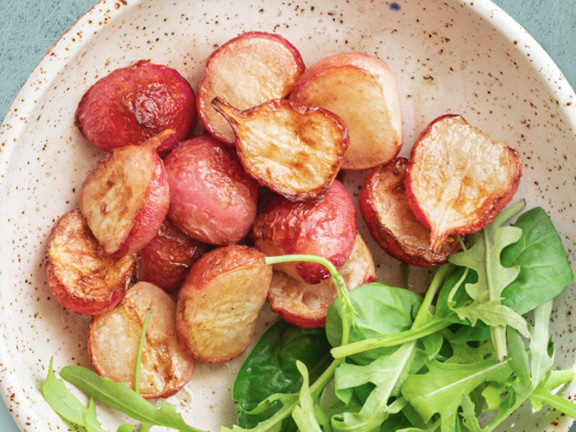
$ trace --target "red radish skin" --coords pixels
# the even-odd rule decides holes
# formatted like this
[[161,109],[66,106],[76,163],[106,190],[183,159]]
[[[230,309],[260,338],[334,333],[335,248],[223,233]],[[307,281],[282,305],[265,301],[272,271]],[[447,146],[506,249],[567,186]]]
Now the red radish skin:
[[140,251],[140,258],[138,262],[138,280],[152,283],[169,292],[176,291],[183,282],[191,266],[205,251],[206,245],[190,238],[172,222],[166,218],[155,237]]
[[[259,211],[249,236],[255,247],[268,255],[297,254],[308,254],[320,256],[329,260],[338,268],[342,267],[352,250],[357,232],[356,211],[350,194],[340,181],[335,180],[323,199],[313,202],[294,202],[282,197],[276,197],[271,200]],[[308,284],[316,284],[329,276],[328,270],[320,264],[307,262],[276,264],[275,267]]]
[[186,141],[177,146],[164,160],[170,187],[170,205],[167,216],[190,237],[204,243],[215,245],[224,245],[238,243],[246,236],[256,215],[259,184],[245,172],[237,157],[232,150],[209,135],[205,134]]
[[174,69],[142,60],[130,66],[117,69],[97,82],[83,95],[75,115],[76,123],[83,134],[94,146],[103,151],[110,151],[114,148],[129,145],[137,145],[167,129],[175,130],[174,134],[163,142],[156,150],[161,154],[165,154],[180,141],[188,137],[194,126],[197,118],[195,94],[189,82]]

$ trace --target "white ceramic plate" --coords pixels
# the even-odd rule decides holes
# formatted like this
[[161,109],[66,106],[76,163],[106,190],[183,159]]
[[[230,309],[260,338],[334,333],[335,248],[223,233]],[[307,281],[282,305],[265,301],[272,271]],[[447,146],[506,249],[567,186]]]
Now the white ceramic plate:
[[[520,150],[524,161],[524,176],[517,196],[526,198],[529,206],[545,206],[560,232],[572,262],[576,263],[576,208],[574,201],[576,177],[576,108],[572,89],[544,51],[520,26],[489,1],[425,0],[396,3],[369,0],[294,2],[227,0],[116,1],[106,0],[96,6],[65,34],[41,62],[18,95],[0,130],[0,236],[0,390],[22,431],[66,430],[64,422],[47,407],[39,392],[51,355],[57,370],[68,363],[89,366],[85,338],[88,319],[63,310],[47,288],[43,263],[46,238],[56,218],[75,206],[84,175],[102,156],[83,139],[73,123],[73,113],[82,94],[92,83],[114,69],[144,58],[176,68],[196,86],[201,76],[205,59],[214,48],[245,30],[279,32],[301,51],[307,66],[329,54],[344,51],[363,51],[386,60],[398,78],[404,111],[406,144],[402,154],[406,155],[419,131],[436,116],[449,112],[462,114],[474,125]],[[236,415],[228,393],[240,360],[215,367],[198,366],[192,382],[172,399],[192,425],[215,431],[220,424],[231,425]],[[556,303],[552,326],[557,349],[557,367],[574,368],[576,357],[576,313],[571,313],[575,294],[571,285]],[[500,430],[567,431],[573,420],[559,417],[547,410],[528,416],[528,407]],[[391,283],[397,280],[398,264],[381,257],[380,280]],[[101,414],[105,427],[111,431],[122,418],[105,410]],[[565,391],[567,398],[575,395],[576,385]]]

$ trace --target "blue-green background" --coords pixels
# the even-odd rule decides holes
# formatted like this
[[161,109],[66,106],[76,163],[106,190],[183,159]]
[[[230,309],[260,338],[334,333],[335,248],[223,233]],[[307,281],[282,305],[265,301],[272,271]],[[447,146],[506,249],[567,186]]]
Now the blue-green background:
[[[4,117],[12,101],[27,77],[48,50],[75,21],[95,4],[97,0],[0,0],[0,119]],[[509,14],[527,30],[542,46],[550,55],[572,86],[576,88],[576,0],[494,0],[494,2]],[[0,401],[0,432],[19,432],[4,404]],[[396,0],[399,5],[410,0]]]

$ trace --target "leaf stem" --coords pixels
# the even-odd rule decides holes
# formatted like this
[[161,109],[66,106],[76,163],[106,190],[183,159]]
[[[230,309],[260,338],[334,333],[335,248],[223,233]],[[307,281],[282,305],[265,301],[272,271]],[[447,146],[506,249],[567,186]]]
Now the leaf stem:
[[264,264],[271,264],[302,261],[313,262],[323,265],[327,268],[333,281],[337,291],[342,313],[342,338],[341,345],[346,345],[349,340],[350,331],[354,318],[354,309],[344,280],[337,270],[333,263],[326,259],[315,255],[297,254],[287,255],[271,257],[264,257]]

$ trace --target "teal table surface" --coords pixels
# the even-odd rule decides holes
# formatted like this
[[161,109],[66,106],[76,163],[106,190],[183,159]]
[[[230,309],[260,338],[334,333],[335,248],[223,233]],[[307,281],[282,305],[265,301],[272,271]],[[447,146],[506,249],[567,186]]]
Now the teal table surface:
[[[95,0],[2,0],[2,12],[0,16],[0,119],[4,117],[12,101],[28,76],[49,49],[74,22],[95,4]],[[540,44],[548,53],[558,66],[572,86],[576,89],[576,0],[495,0],[494,2],[521,24]],[[0,399],[0,432],[15,432],[19,431],[4,403]],[[576,432],[576,426],[571,430]],[[0,382],[2,378],[0,369]]]

